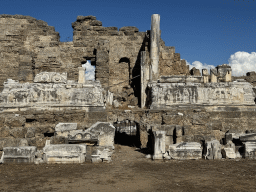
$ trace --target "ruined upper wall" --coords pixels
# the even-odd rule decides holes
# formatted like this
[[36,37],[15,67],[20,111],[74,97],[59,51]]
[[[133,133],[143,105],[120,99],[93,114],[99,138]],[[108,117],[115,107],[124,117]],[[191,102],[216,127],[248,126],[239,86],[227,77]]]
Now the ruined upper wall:
[[173,75],[190,75],[189,70],[189,66],[187,65],[185,60],[181,60],[180,57],[180,53],[175,53],[175,47],[166,46],[163,40],[161,39],[160,49],[159,58],[159,74],[160,76]]
[[[111,89],[112,92],[120,92],[123,86],[129,85],[129,79],[139,74],[140,69],[139,56],[141,49],[144,49],[144,43],[146,32],[139,32],[138,28],[134,27],[123,27],[119,29],[119,32],[117,27],[103,27],[101,21],[97,20],[95,16],[78,16],[76,22],[72,23],[72,26],[74,30],[73,37],[74,47],[85,47],[87,54],[87,58],[92,60],[92,63],[96,65],[96,79],[100,80],[102,84],[105,88],[111,85],[121,83],[119,82],[128,81],[128,83],[121,84],[121,85]],[[120,73],[121,70],[124,73]]]
[[[0,79],[0,86],[2,87],[3,83],[7,78],[11,78],[16,80],[32,82],[34,75],[34,69],[39,68],[40,57],[38,57],[43,49],[48,49],[49,53],[56,48],[59,44],[59,33],[55,32],[54,27],[48,26],[46,22],[33,18],[29,16],[15,15],[0,15],[0,58],[1,62]],[[51,64],[51,60],[45,59],[45,64]]]
[[[116,27],[103,27],[101,21],[97,20],[95,16],[78,16],[76,21],[72,24],[73,30],[73,42],[59,42],[59,33],[55,31],[54,27],[48,26],[46,22],[28,16],[14,15],[2,15],[0,18],[0,58],[1,62],[0,79],[0,87],[3,88],[3,84],[8,78],[25,82],[32,82],[36,74],[44,71],[61,73],[66,72],[68,80],[78,80],[78,67],[81,67],[87,60],[91,60],[92,64],[96,66],[95,78],[102,83],[103,88],[108,89],[117,95],[122,92],[124,87],[133,90],[131,99],[135,96],[140,98],[140,79],[135,77],[140,75],[140,61],[141,51],[146,51],[146,64],[150,65],[149,50],[149,32],[139,32],[138,28],[134,27],[123,27],[119,29]],[[180,59],[180,55],[174,51],[174,47],[167,47],[161,39],[160,46],[160,60],[159,75],[186,75],[188,72],[186,63]]]

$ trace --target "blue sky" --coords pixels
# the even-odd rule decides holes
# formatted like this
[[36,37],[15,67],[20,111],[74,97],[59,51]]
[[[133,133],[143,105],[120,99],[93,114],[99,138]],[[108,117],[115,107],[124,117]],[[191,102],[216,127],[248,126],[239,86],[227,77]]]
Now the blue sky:
[[160,27],[162,32],[161,36],[167,46],[175,46],[176,52],[181,54],[181,58],[186,60],[191,66],[204,67],[211,67],[225,63],[232,64],[236,70],[255,70],[256,64],[256,0],[178,0],[162,0],[155,1],[151,0],[131,0],[127,1],[117,0],[89,0],[91,1],[78,0],[0,0],[0,14],[15,14],[28,15],[45,21],[59,32],[61,37],[61,41],[66,41],[69,37],[72,39],[72,31],[71,23],[75,21],[78,15],[92,15],[96,16],[98,20],[102,21],[103,26],[115,26],[119,28],[126,26],[134,26],[138,27],[140,31],[145,31],[150,29],[150,25],[151,15],[156,13],[161,15]]

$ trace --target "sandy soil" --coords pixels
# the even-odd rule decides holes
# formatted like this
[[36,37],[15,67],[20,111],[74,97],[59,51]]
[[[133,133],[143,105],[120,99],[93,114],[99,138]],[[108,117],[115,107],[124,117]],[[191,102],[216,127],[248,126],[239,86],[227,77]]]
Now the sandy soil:
[[194,160],[178,161],[174,160],[164,161],[154,161],[145,158],[145,155],[135,150],[135,148],[117,145],[111,163],[105,163],[93,164],[89,163],[79,164],[54,164],[50,165],[44,164],[38,165],[18,164],[20,165],[4,164],[0,164],[0,191],[94,191],[135,191],[139,192],[144,191],[237,191],[256,191],[256,161],[250,160],[217,160],[213,161],[205,160]]

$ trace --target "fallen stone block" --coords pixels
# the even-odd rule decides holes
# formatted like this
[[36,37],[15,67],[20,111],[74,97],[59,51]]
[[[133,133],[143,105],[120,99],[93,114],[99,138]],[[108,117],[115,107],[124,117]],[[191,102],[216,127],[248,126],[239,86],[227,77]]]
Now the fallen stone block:
[[19,147],[28,146],[28,141],[24,138],[0,138],[0,150],[3,150],[4,147]]
[[235,159],[236,158],[236,154],[234,149],[232,148],[224,148],[223,151],[223,157],[226,158],[231,159]]
[[166,151],[165,150],[165,139],[166,131],[155,131],[153,132],[154,136],[154,150],[153,159],[163,159],[163,153],[164,155]]
[[245,148],[245,158],[252,159],[256,159],[256,142],[245,142],[244,146]]
[[33,163],[35,159],[35,155],[37,148],[34,146],[26,146],[24,147],[6,147],[3,149],[4,153],[3,158],[3,163]]
[[71,142],[83,142],[81,141],[88,142],[86,141],[96,142],[98,146],[112,146],[113,148],[114,144],[115,128],[115,127],[109,123],[105,122],[97,122],[88,129],[84,131],[82,130],[78,130],[70,131],[69,135],[68,136],[68,141]]
[[220,159],[222,158],[221,149],[221,143],[220,145],[219,141],[215,140],[210,141],[206,142],[206,148],[207,152],[205,156],[205,158],[212,160],[213,159]]
[[4,154],[3,152],[0,160],[0,164],[4,163],[3,162],[3,158]]
[[240,141],[245,142],[249,142],[247,141],[252,142],[256,142],[256,133],[248,133],[250,134],[246,134],[242,135],[239,137]]
[[172,159],[176,159],[180,160],[187,159],[201,159],[202,157],[202,148],[200,143],[194,142],[184,142],[182,143],[174,144],[169,146],[169,154]]
[[43,156],[44,162],[49,163],[47,164],[54,163],[64,163],[62,164],[71,163],[82,163],[85,161],[86,149],[86,145],[84,144],[60,144],[58,145],[48,145],[43,148],[44,155]]
[[61,132],[75,130],[77,129],[77,123],[58,123],[55,127],[55,131],[57,132]]
[[87,147],[86,152],[87,150],[86,156],[86,160],[94,163],[99,161],[104,162],[109,162],[111,161],[111,157],[113,153],[113,149],[110,145],[109,147],[99,146],[87,145]]

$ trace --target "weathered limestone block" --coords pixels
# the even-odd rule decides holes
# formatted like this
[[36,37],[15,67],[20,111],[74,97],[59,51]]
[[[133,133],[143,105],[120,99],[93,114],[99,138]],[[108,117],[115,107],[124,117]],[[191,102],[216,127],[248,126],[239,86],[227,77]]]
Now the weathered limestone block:
[[67,137],[70,142],[85,141],[90,141],[95,142],[100,146],[112,146],[112,148],[114,144],[115,128],[115,127],[109,123],[105,122],[97,122],[88,129],[84,131],[82,130],[77,130],[71,131],[69,132]]
[[153,131],[154,137],[154,150],[153,159],[163,159],[163,153],[164,155],[166,151],[165,148],[165,138],[166,132],[164,131]]
[[75,130],[77,129],[77,123],[58,123],[55,128],[56,133],[57,132],[61,132]]
[[28,146],[28,142],[27,139],[23,138],[0,138],[0,150],[3,150],[4,147],[19,147]]
[[33,128],[29,128],[28,127],[27,132],[25,136],[25,138],[31,138],[35,137],[35,129]]
[[169,154],[172,159],[180,159],[178,160],[185,159],[201,159],[202,157],[202,148],[200,143],[194,142],[184,142],[182,143],[174,144],[169,146]]
[[203,81],[203,80],[202,76],[191,76],[175,75],[171,75],[167,76],[161,76],[159,80],[160,83],[202,83]]
[[62,73],[62,74],[54,72],[42,72],[38,74],[37,74],[34,79],[34,82],[37,83],[66,83],[67,81],[67,73]]
[[9,130],[10,135],[11,135],[15,138],[25,138],[26,133],[26,131],[27,133],[26,128],[22,127],[16,127]]
[[205,83],[209,83],[209,77],[208,70],[206,69],[202,69],[203,82]]
[[252,159],[256,159],[256,142],[251,142],[247,141],[249,142],[245,142],[244,146],[245,148],[245,158]]
[[108,146],[109,147],[103,146],[97,146],[87,145],[86,159],[87,161],[91,161],[92,163],[103,162],[109,162],[111,161],[111,157],[113,153],[113,148]]
[[0,164],[4,163],[3,162],[4,153],[2,153],[4,152],[0,153],[1,157],[0,160]]
[[[103,91],[99,82],[95,81],[93,82],[89,82],[85,84],[76,84],[78,83],[71,84],[69,88],[66,87],[69,85],[62,83],[47,83],[49,84],[41,83],[12,83],[6,82],[4,85],[4,90],[0,94],[0,101],[1,99],[0,107],[4,112],[9,110],[14,111],[22,110],[26,111],[28,107],[31,109],[41,110],[45,109],[50,110],[62,110],[68,107],[74,107],[88,111],[91,109],[95,111],[100,110],[104,110]],[[20,127],[25,123],[17,120],[7,119],[6,122],[11,125]],[[21,118],[23,117],[16,117],[13,119]]]
[[252,142],[256,142],[256,133],[249,133],[247,134],[242,135],[238,138],[243,142],[249,142],[247,141]]
[[235,144],[233,142],[229,140],[222,151],[222,154],[224,158],[235,159],[237,155],[236,153]]
[[20,127],[24,126],[25,122],[26,122],[26,118],[17,114],[15,115],[8,115],[5,119],[5,125],[6,125],[12,128],[13,127]]
[[236,154],[235,150],[232,148],[224,148],[223,151],[223,157],[226,158],[231,159],[235,159],[237,155]]
[[[209,83],[204,84],[200,83],[175,83],[163,82],[153,82],[149,83],[149,87],[151,87],[152,101],[150,108],[155,109],[171,108],[171,106],[176,105],[198,104],[203,105],[251,105],[255,105],[254,98],[255,100],[255,95],[251,84],[247,82],[231,82]],[[184,80],[180,77],[181,81]]]
[[25,146],[23,147],[7,147],[3,148],[4,154],[3,159],[3,163],[33,163],[35,159],[35,153],[37,149],[35,146]]
[[211,82],[215,83],[218,82],[231,82],[232,78],[232,75],[231,74],[232,70],[230,66],[226,64],[222,64],[224,65],[219,65],[215,68],[210,70],[211,74]]
[[221,149],[221,143],[220,145],[219,141],[215,140],[210,141],[206,142],[206,146],[207,152],[205,156],[208,159],[220,159],[222,158]]
[[62,164],[71,163],[82,163],[85,161],[86,149],[86,145],[84,144],[61,144],[57,145],[47,145],[43,148],[44,156],[44,162],[49,163],[47,164],[54,163],[64,163]]
[[78,67],[79,73],[78,79],[78,83],[80,83],[84,84],[85,82],[85,67]]

